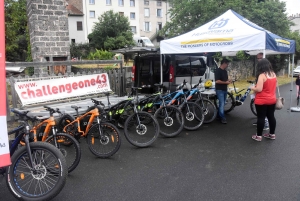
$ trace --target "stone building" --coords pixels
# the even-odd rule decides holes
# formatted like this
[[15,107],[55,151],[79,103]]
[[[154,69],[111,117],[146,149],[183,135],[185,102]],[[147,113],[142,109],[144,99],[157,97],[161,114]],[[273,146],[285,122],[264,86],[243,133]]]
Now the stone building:
[[[66,4],[65,0],[28,0],[27,3],[27,13],[29,25],[29,30],[31,47],[31,51],[32,57],[34,62],[41,61],[63,61],[69,59],[70,55],[69,37],[68,20],[68,14],[66,8]],[[48,71],[48,67],[44,67],[39,69],[35,67],[35,74],[42,74]],[[60,71],[65,71],[65,66],[61,66],[49,70]]]

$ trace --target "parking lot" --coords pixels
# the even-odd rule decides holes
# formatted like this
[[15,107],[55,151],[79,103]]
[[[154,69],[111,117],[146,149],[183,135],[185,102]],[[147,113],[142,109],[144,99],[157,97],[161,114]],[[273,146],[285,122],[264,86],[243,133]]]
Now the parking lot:
[[[300,200],[300,137],[299,126],[300,112],[291,112],[287,110],[290,106],[290,83],[280,87],[281,95],[286,99],[285,108],[275,113],[277,121],[276,141],[265,139],[261,142],[252,141],[251,137],[256,131],[252,124],[256,119],[250,110],[249,99],[245,101],[244,105],[237,107],[227,116],[228,124],[224,125],[216,121],[212,123],[202,125],[198,131],[183,131],[177,138],[167,138],[159,137],[151,147],[145,148],[137,148],[129,144],[123,134],[121,148],[114,156],[108,159],[98,159],[89,151],[85,140],[81,138],[82,154],[81,161],[76,170],[68,176],[67,184],[62,191],[54,200],[72,201],[77,200],[105,200],[109,201],[138,200],[159,200],[163,201],[170,200],[276,200]],[[3,177],[0,175],[0,192],[1,200],[15,200],[7,188]],[[293,90],[292,99],[292,106],[296,106],[296,96]]]

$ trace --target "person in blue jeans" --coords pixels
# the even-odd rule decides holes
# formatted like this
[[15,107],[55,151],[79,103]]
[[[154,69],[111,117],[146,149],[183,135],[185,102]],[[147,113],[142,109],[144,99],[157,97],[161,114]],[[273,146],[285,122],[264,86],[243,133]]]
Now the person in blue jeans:
[[215,84],[216,94],[219,101],[219,106],[218,115],[221,121],[221,123],[226,124],[227,124],[227,122],[224,111],[225,102],[227,97],[227,85],[233,82],[230,80],[228,80],[228,75],[227,70],[226,70],[230,62],[226,59],[222,59],[220,67],[215,71]]

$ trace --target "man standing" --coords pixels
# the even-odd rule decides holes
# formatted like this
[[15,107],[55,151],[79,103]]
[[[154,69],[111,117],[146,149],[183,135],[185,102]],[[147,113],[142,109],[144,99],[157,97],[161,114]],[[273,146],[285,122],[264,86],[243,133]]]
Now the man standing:
[[227,124],[224,111],[225,102],[227,97],[227,85],[231,83],[231,80],[228,80],[228,75],[227,70],[226,70],[229,64],[229,60],[225,59],[223,59],[219,68],[217,70],[216,68],[215,77],[215,82],[216,94],[219,101],[219,107],[218,114],[221,120],[221,123],[226,124]]

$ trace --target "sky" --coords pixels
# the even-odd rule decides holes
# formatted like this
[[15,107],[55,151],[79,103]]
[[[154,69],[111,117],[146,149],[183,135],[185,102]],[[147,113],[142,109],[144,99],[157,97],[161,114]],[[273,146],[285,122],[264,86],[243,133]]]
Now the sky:
[[300,15],[300,0],[280,0],[286,2],[286,12],[288,13],[288,17],[289,16],[293,14],[299,13]]

